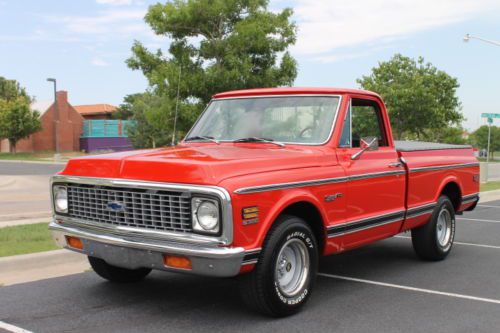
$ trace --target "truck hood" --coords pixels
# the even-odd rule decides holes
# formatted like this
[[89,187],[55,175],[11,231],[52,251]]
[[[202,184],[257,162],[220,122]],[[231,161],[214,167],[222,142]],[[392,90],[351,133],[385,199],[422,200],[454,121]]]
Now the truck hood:
[[330,155],[325,155],[324,148],[303,146],[297,147],[276,147],[265,144],[217,144],[187,144],[166,148],[98,155],[72,159],[61,173],[64,175],[105,178],[116,178],[165,182],[210,185],[216,185],[225,179],[239,176],[280,170],[315,167],[327,164],[333,164],[337,161]]

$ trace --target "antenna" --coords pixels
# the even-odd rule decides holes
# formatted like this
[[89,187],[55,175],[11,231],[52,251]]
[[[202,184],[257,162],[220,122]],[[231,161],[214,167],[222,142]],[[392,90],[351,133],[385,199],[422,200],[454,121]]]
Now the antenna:
[[172,140],[171,145],[173,146],[175,145],[176,127],[177,118],[178,112],[179,99],[180,89],[181,69],[181,66],[179,66],[178,84],[177,89],[177,93],[175,110],[174,123],[173,129]]

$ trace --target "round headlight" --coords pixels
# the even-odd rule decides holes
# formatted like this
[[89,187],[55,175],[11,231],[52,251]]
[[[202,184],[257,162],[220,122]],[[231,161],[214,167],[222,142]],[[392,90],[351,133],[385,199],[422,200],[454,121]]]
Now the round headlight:
[[210,231],[215,229],[218,225],[219,218],[219,214],[218,207],[212,202],[208,201],[204,201],[198,206],[197,213],[197,217],[199,225],[205,230]]
[[54,187],[54,202],[56,211],[61,212],[67,212],[68,208],[67,190],[66,187],[61,186],[58,186]]

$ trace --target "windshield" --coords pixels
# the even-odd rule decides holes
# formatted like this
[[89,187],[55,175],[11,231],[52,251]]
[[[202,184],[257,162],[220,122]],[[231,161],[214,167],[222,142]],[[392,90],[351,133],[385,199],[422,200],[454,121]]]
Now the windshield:
[[339,96],[289,96],[285,97],[256,97],[213,100],[185,139],[210,138],[219,142],[240,140],[247,138],[259,138],[267,140],[288,143],[319,144],[326,142],[330,135],[333,123],[339,104]]

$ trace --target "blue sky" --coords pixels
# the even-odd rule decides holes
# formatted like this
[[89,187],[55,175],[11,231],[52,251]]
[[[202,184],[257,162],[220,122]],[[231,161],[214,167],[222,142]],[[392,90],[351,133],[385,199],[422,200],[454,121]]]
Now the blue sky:
[[[287,6],[295,9],[294,19],[299,27],[298,42],[291,50],[299,65],[299,72],[295,86],[328,86],[357,87],[356,78],[369,73],[372,67],[398,53],[413,57],[421,56],[459,79],[461,86],[458,92],[467,121],[463,125],[472,130],[485,122],[479,118],[481,112],[500,112],[500,105],[491,102],[500,92],[500,48],[475,40],[465,43],[461,40],[466,33],[500,41],[500,0],[355,0],[347,1],[325,0],[276,0],[270,2],[270,8],[274,11]],[[30,1],[0,0],[0,76],[18,80],[39,102],[52,99],[52,87],[44,80],[48,77],[57,77],[59,89],[68,90],[71,104],[108,103],[118,105],[126,94],[144,91],[148,84],[141,73],[127,68],[125,61],[130,55],[130,48],[134,39],[141,41],[152,50],[159,48],[168,50],[168,39],[154,35],[142,19],[149,5],[158,1],[138,0],[58,0]]]

